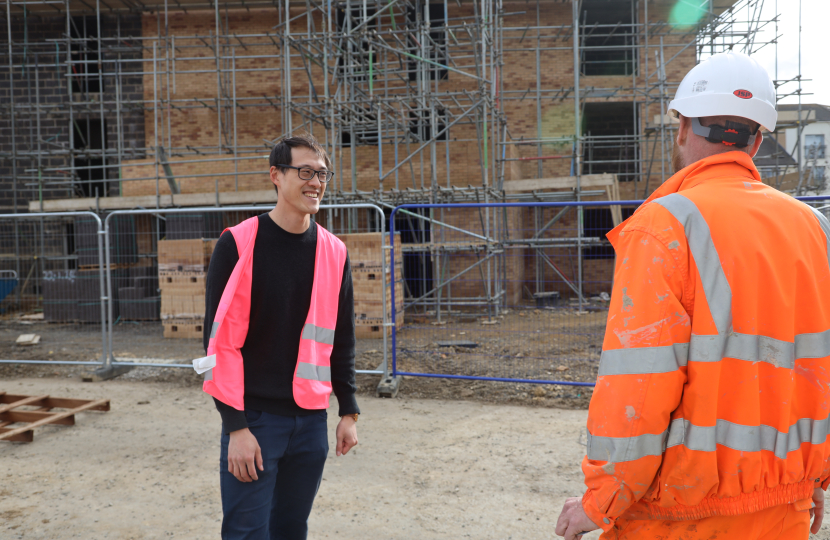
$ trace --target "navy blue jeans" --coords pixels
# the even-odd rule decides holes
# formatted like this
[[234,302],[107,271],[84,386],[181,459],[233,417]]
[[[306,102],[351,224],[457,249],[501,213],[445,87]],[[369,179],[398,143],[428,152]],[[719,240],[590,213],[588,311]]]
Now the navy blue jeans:
[[306,540],[308,530],[307,521],[322,478],[323,470],[328,451],[327,412],[323,410],[307,416],[281,416],[255,411],[245,411],[250,430],[261,447],[264,471],[257,471],[258,480],[246,483],[238,481],[228,470],[228,454],[229,434],[223,434],[221,439],[220,482],[223,511],[222,538],[228,540]]

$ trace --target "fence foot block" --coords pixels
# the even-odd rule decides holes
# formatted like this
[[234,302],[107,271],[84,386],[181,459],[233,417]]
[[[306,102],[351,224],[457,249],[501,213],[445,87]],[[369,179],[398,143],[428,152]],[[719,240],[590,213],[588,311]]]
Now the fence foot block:
[[395,377],[389,376],[382,378],[376,389],[376,396],[382,398],[395,398],[398,393],[402,378],[399,376]]
[[132,370],[132,366],[110,366],[108,367],[102,367],[83,375],[82,380],[85,382],[99,382],[115,378]]

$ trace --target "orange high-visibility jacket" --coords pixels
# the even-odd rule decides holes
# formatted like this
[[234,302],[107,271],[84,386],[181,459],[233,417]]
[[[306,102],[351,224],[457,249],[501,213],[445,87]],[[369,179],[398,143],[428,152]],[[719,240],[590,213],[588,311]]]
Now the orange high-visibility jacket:
[[749,155],[730,151],[698,161],[671,177],[626,221],[607,235],[616,252],[614,284],[596,387],[589,407],[587,455],[582,464],[587,489],[582,501],[587,516],[608,532],[617,518],[687,520],[716,515],[738,515],[809,498],[817,485],[826,489],[830,476],[828,435],[830,406],[830,223],[818,211],[762,183]]

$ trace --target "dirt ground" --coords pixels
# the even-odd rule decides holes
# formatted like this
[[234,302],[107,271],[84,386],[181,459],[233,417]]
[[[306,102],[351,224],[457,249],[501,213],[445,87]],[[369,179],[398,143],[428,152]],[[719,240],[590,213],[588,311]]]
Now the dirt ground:
[[[584,491],[579,464],[583,455],[586,411],[428,399],[360,397],[359,445],[347,457],[330,455],[310,522],[310,539],[526,539],[554,539],[555,522],[565,498]],[[0,443],[0,539],[120,539],[127,540],[174,538],[200,539],[219,538],[221,510],[218,482],[219,418],[206,394],[196,386],[141,380],[116,380],[99,383],[82,383],[77,376],[4,378],[0,390],[16,394],[66,396],[87,399],[111,398],[112,411],[78,413],[75,426],[47,426],[36,429],[34,443]],[[336,419],[330,414],[330,447]],[[827,528],[814,538],[830,539]],[[596,540],[599,534],[591,532],[584,540]]]
[[[360,443],[347,457],[330,456],[310,524],[312,539],[551,538],[556,518],[564,498],[582,491],[578,465],[583,452],[585,412],[456,401],[401,398],[392,400],[361,396]],[[219,538],[221,512],[218,483],[219,418],[207,396],[196,385],[130,380],[81,383],[76,376],[48,377],[4,379],[0,389],[13,394],[45,394],[90,399],[111,398],[112,411],[79,413],[75,427],[47,426],[36,430],[34,443],[0,443],[0,539],[92,539]],[[336,420],[330,415],[331,434]]]
[[[330,456],[310,523],[310,538],[455,539],[554,539],[555,522],[564,499],[584,492],[579,465],[585,450],[584,428],[591,388],[406,377],[397,400],[373,397],[378,376],[359,374],[360,444],[348,457]],[[36,430],[34,443],[0,442],[0,539],[96,539],[219,538],[221,518],[218,481],[219,417],[207,395],[200,390],[201,378],[188,369],[138,368],[114,380],[100,383],[80,382],[89,367],[0,365],[0,390],[7,393],[112,400],[112,411],[79,413],[75,426],[45,426]],[[90,361],[100,356],[100,329],[87,325],[24,324],[0,320],[0,358]],[[203,354],[200,340],[164,340],[157,325],[117,325],[113,342],[117,359],[183,363]],[[449,337],[434,331],[426,336],[411,335],[407,347],[425,359],[463,367],[466,349],[434,347],[434,339]],[[382,361],[380,340],[359,340],[357,355],[358,368],[374,368]],[[41,333],[42,343],[28,348],[13,343],[21,333]],[[473,320],[467,330],[460,321],[446,333],[481,332]],[[563,374],[575,378],[593,376],[588,369],[571,368]],[[485,351],[494,347],[485,334],[474,336]],[[830,526],[814,537],[830,540]],[[493,357],[516,357],[499,350]],[[331,438],[337,419],[330,415]],[[523,355],[533,356],[530,344]]]

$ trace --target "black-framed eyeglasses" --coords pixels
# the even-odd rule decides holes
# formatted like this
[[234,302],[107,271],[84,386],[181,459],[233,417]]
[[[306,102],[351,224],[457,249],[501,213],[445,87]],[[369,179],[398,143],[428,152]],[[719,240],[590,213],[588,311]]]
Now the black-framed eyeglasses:
[[327,183],[334,177],[334,172],[330,171],[319,171],[306,167],[297,167],[286,165],[275,165],[278,167],[288,168],[297,170],[299,178],[304,181],[311,181],[316,174],[321,183]]

